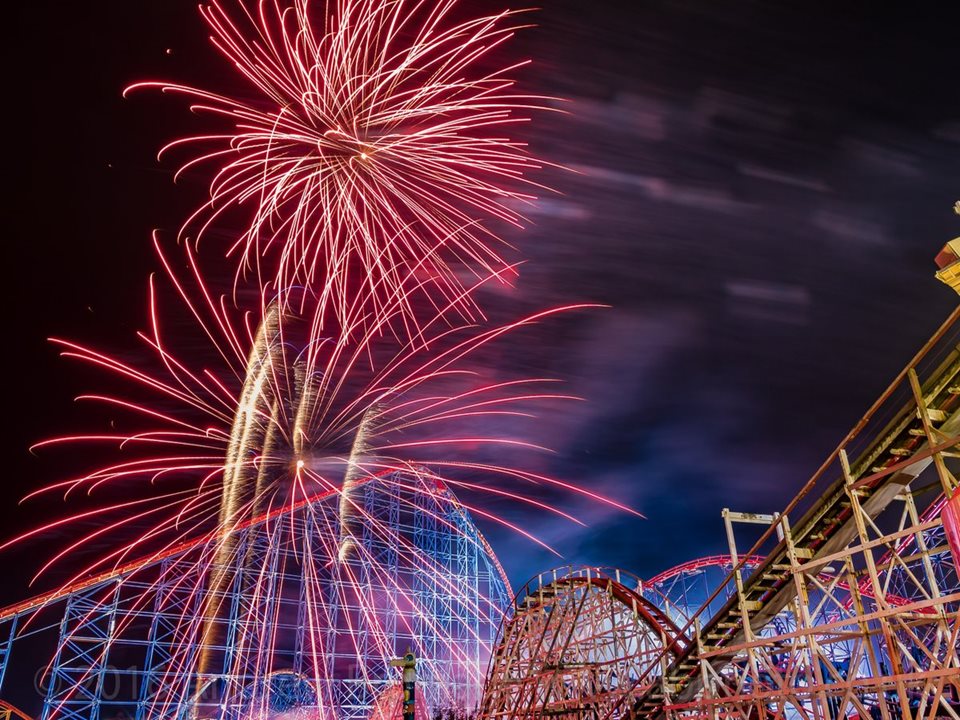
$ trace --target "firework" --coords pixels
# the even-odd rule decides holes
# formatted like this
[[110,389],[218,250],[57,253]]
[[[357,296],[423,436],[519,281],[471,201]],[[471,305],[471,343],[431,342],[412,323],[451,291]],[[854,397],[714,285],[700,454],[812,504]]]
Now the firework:
[[[462,538],[493,558],[468,516],[473,514],[545,543],[486,508],[483,498],[508,499],[579,523],[551,501],[559,491],[626,508],[567,482],[510,463],[513,450],[546,450],[502,430],[512,420],[532,417],[537,403],[575,399],[553,390],[552,379],[499,377],[477,372],[476,356],[512,332],[578,306],[546,310],[504,325],[489,326],[474,298],[486,283],[511,282],[516,268],[503,257],[498,228],[523,223],[518,210],[537,186],[526,176],[540,165],[507,132],[545,101],[516,91],[512,75],[524,63],[502,66],[495,52],[522,26],[513,11],[461,21],[455,0],[333,0],[324,6],[303,0],[261,0],[255,8],[215,2],[200,8],[217,48],[256,93],[248,99],[160,81],[139,83],[127,90],[153,87],[189,98],[195,111],[213,116],[222,130],[172,141],[160,153],[184,152],[182,172],[204,166],[211,174],[208,200],[185,221],[174,260],[155,242],[164,272],[150,282],[150,329],[140,335],[150,357],[136,364],[73,342],[57,341],[66,354],[132,383],[132,393],[84,396],[126,415],[116,431],[51,439],[40,446],[86,443],[113,445],[122,458],[36,492],[98,498],[114,489],[124,498],[48,523],[23,537],[98,520],[94,530],[79,531],[39,572],[110,541],[110,550],[88,562],[65,586],[93,573],[116,572],[134,557],[190,559],[162,572],[117,623],[132,624],[151,593],[183,609],[169,631],[170,658],[150,715],[164,716],[188,699],[193,715],[218,677],[245,678],[243,687],[221,688],[220,697],[266,714],[275,683],[321,709],[338,705],[320,680],[335,670],[319,666],[320,658],[344,655],[329,632],[346,622],[350,657],[393,656],[390,623],[414,623],[444,648],[433,656],[470,663],[436,613],[496,619],[476,589],[462,587],[422,548],[371,512],[366,499],[373,483],[381,496]],[[302,576],[297,625],[310,647],[314,685],[274,664],[283,588],[276,587],[281,554]],[[210,362],[204,365],[171,348],[189,345],[162,332],[161,298],[172,290]],[[225,273],[201,271],[200,244],[238,225],[225,249],[233,279],[226,289],[209,281]],[[390,574],[401,565],[414,569],[440,607],[425,608],[407,580]],[[387,679],[359,662],[362,679],[370,689]],[[482,669],[473,661],[470,682],[478,687]],[[395,557],[385,564],[373,547],[387,548]],[[392,702],[387,692],[374,707]]]
[[[574,399],[549,390],[551,379],[519,378],[481,382],[468,361],[482,348],[515,330],[573,307],[545,311],[507,325],[486,329],[437,323],[425,325],[430,340],[426,345],[380,335],[374,326],[361,343],[355,337],[316,339],[310,325],[286,317],[276,304],[255,324],[249,312],[231,311],[224,298],[216,301],[188,247],[189,278],[179,278],[165,254],[159,253],[170,282],[211,345],[218,368],[195,368],[173,354],[161,331],[157,281],[151,281],[151,325],[140,337],[154,357],[155,374],[94,349],[60,340],[65,355],[102,368],[129,381],[153,398],[136,401],[124,396],[90,395],[82,397],[128,412],[136,427],[121,433],[63,436],[40,443],[38,447],[92,442],[116,446],[127,458],[42,489],[33,494],[62,492],[67,499],[82,493],[96,496],[115,487],[129,496],[139,487],[143,497],[97,507],[36,528],[29,536],[96,517],[117,517],[76,538],[42,568],[41,572],[106,538],[126,538],[67,581],[117,567],[139,554],[161,553],[202,532],[216,533],[218,550],[207,560],[217,569],[235,552],[233,533],[277,507],[292,507],[333,491],[340,497],[339,555],[343,561],[352,547],[351,532],[363,513],[351,499],[351,489],[369,478],[397,471],[454,487],[466,497],[487,495],[506,498],[574,519],[530,492],[538,487],[565,489],[604,502],[612,502],[563,481],[490,460],[490,448],[544,450],[532,444],[491,431],[497,420],[530,416],[531,403]],[[465,504],[472,512],[540,541],[474,503]],[[211,595],[231,579],[213,572]]]
[[411,302],[411,292],[431,303],[433,314],[446,305],[468,318],[479,313],[470,293],[464,293],[463,273],[509,281],[513,271],[503,259],[496,226],[522,223],[517,204],[532,200],[525,174],[538,166],[521,144],[504,136],[511,125],[526,121],[524,111],[542,106],[543,100],[517,92],[511,76],[521,64],[498,66],[494,53],[520,27],[513,11],[465,21],[455,20],[456,0],[332,0],[326,7],[303,0],[263,0],[255,13],[241,6],[233,13],[218,1],[200,8],[216,47],[257,93],[247,100],[177,84],[144,81],[127,90],[151,87],[189,97],[195,111],[215,116],[225,131],[173,140],[160,153],[193,148],[180,172],[198,165],[211,169],[210,198],[185,224],[182,233],[198,241],[217,223],[238,222],[245,228],[226,250],[237,261],[238,283],[245,269],[253,272],[258,283],[278,291],[295,286],[313,287],[320,297],[315,306],[321,327],[347,318],[358,301],[372,315],[399,303],[404,321],[415,331],[421,321]]
[[[38,491],[98,495],[112,488],[142,497],[95,508],[46,525],[29,535],[81,523],[94,515],[105,519],[95,530],[82,533],[43,567],[43,571],[108,538],[115,549],[92,561],[66,583],[97,572],[114,570],[135,556],[159,557],[206,533],[189,573],[181,567],[155,582],[202,597],[200,611],[184,616],[178,642],[190,661],[167,671],[171,678],[197,678],[189,693],[201,696],[214,667],[222,664],[231,588],[241,581],[237,571],[254,572],[257,557],[242,538],[244,529],[259,524],[269,545],[291,544],[304,554],[306,610],[322,644],[321,629],[336,622],[321,591],[333,562],[342,577],[337,587],[349,597],[338,604],[359,608],[357,622],[370,627],[385,659],[395,653],[366,586],[393,582],[395,610],[417,604],[400,580],[385,578],[360,535],[372,533],[438,586],[437,592],[463,605],[462,590],[444,586],[444,572],[424,553],[372,516],[357,493],[375,477],[387,493],[406,496],[412,487],[429,496],[454,488],[468,501],[457,506],[542,542],[469,499],[487,496],[511,499],[577,522],[547,500],[543,487],[577,492],[603,502],[611,502],[562,481],[506,464],[503,449],[544,449],[492,430],[504,418],[529,417],[532,403],[574,399],[552,390],[547,378],[507,378],[481,382],[470,361],[477,352],[513,331],[573,307],[546,311],[504,326],[482,328],[425,322],[421,333],[427,342],[402,341],[372,325],[364,335],[316,338],[313,325],[273,304],[256,320],[259,302],[247,311],[238,310],[208,287],[194,255],[186,248],[187,277],[181,277],[157,244],[168,281],[210,346],[205,354],[217,360],[213,367],[200,367],[173,354],[160,326],[161,282],[150,282],[150,329],[140,336],[154,357],[152,363],[132,364],[72,342],[58,341],[65,354],[100,367],[135,384],[154,400],[105,395],[86,398],[129,412],[136,427],[116,434],[67,436],[47,441],[40,446],[95,442],[113,444],[130,457]],[[235,673],[265,677],[272,669],[267,635],[276,622],[259,614],[243,620],[244,638],[236,638]],[[303,537],[283,538],[297,512],[316,528],[316,550],[302,547]],[[272,592],[267,572],[245,592],[254,600]],[[337,497],[337,519],[316,508],[319,498]],[[442,654],[457,658],[455,641]],[[436,521],[450,523],[438,509]],[[132,622],[138,608],[121,622]],[[354,567],[365,567],[366,580]]]
[[[116,485],[127,490],[142,482],[147,497],[107,507],[123,515],[116,526],[100,526],[90,537],[78,539],[55,559],[62,559],[85,543],[148,517],[164,516],[155,529],[101,559],[85,573],[125,560],[135,551],[152,546],[161,532],[233,527],[261,513],[266,506],[277,501],[295,502],[318,492],[339,491],[355,480],[398,469],[418,474],[450,471],[447,481],[468,492],[491,492],[543,506],[515,483],[545,484],[585,493],[571,484],[487,461],[489,448],[546,449],[493,431],[499,417],[529,417],[536,402],[576,399],[550,390],[555,381],[548,378],[509,378],[481,381],[469,359],[483,348],[518,329],[581,306],[571,306],[544,311],[509,324],[484,329],[465,324],[455,327],[439,322],[423,326],[428,342],[400,341],[373,328],[363,337],[316,338],[310,325],[283,314],[275,303],[258,323],[250,321],[256,309],[229,312],[226,300],[215,301],[191,255],[192,276],[183,279],[172,272],[172,263],[160,253],[170,281],[211,346],[206,355],[217,358],[216,367],[191,368],[192,362],[175,356],[161,330],[158,281],[150,282],[151,328],[139,336],[153,357],[152,363],[133,364],[71,341],[55,340],[65,355],[104,369],[148,393],[139,401],[118,395],[85,395],[79,399],[105,404],[139,419],[135,428],[123,433],[70,435],[46,440],[35,447],[91,442],[115,445],[130,458],[60,482],[33,493],[96,494]],[[457,480],[460,473],[483,480]]]

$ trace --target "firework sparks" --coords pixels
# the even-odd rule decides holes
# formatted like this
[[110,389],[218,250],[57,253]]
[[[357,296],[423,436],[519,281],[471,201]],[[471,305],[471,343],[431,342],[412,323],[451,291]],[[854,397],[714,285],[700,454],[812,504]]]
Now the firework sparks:
[[[564,515],[526,492],[532,486],[555,486],[605,502],[612,502],[569,483],[486,460],[488,447],[544,450],[528,442],[491,432],[495,419],[529,416],[536,402],[576,399],[550,390],[550,378],[527,378],[480,381],[468,362],[480,350],[517,329],[583,305],[544,311],[509,324],[485,329],[467,325],[427,324],[428,342],[400,341],[372,326],[365,337],[315,338],[312,326],[284,316],[276,303],[251,327],[250,312],[226,312],[227,303],[215,301],[195,261],[187,263],[193,275],[183,279],[172,271],[174,264],[161,252],[170,283],[213,345],[222,367],[196,370],[173,354],[161,331],[157,282],[151,282],[151,326],[141,337],[161,370],[152,373],[93,349],[68,341],[57,341],[65,354],[120,376],[156,398],[137,401],[114,395],[85,395],[82,399],[107,404],[141,421],[129,432],[73,435],[49,439],[36,447],[80,443],[113,444],[129,457],[33,493],[93,494],[114,486],[129,489],[142,483],[146,496],[52,523],[31,532],[30,536],[109,509],[121,517],[76,540],[43,568],[126,526],[149,521],[155,528],[84,568],[83,575],[116,566],[172,536],[175,544],[201,530],[227,532],[280,502],[295,503],[321,492],[338,492],[344,517],[341,544],[349,547],[350,516],[356,509],[350,499],[350,486],[366,478],[398,470],[433,477],[427,466],[449,475],[449,481],[466,493],[491,493]],[[470,509],[503,524],[507,522],[476,507]],[[178,410],[156,410],[172,403]]]
[[522,63],[483,72],[497,50],[520,26],[513,11],[461,22],[453,20],[456,0],[429,3],[419,0],[336,0],[323,9],[305,0],[263,0],[256,14],[242,8],[232,14],[219,2],[200,8],[217,48],[258,92],[257,99],[243,100],[183,85],[143,81],[127,91],[150,87],[187,96],[196,111],[211,114],[228,125],[226,132],[188,137],[170,142],[160,154],[184,147],[195,149],[180,171],[204,164],[213,169],[209,200],[185,223],[182,233],[198,240],[228,214],[246,227],[226,253],[238,259],[238,279],[251,268],[262,285],[281,290],[298,285],[316,288],[321,327],[333,317],[342,322],[359,296],[374,315],[401,299],[404,319],[416,329],[420,324],[406,294],[416,285],[435,310],[448,303],[464,317],[477,317],[478,310],[460,279],[463,272],[509,281],[512,272],[501,256],[497,223],[519,225],[523,219],[514,208],[533,197],[517,188],[536,186],[524,177],[539,165],[520,144],[504,136],[510,125],[526,121],[525,111],[543,106],[543,99],[517,93],[511,76]]
[[[489,328],[425,324],[427,343],[402,341],[371,326],[367,335],[317,339],[313,326],[271,304],[257,324],[249,312],[225,310],[187,250],[190,277],[179,277],[171,269],[178,265],[160,253],[171,285],[214,348],[224,367],[195,369],[175,356],[161,334],[158,281],[151,282],[151,326],[141,337],[155,357],[156,374],[78,344],[58,341],[67,355],[103,368],[147,390],[157,402],[104,395],[86,396],[139,418],[136,429],[124,433],[59,437],[40,445],[93,442],[114,444],[131,457],[59,483],[40,492],[95,493],[111,487],[142,488],[144,497],[80,513],[37,529],[32,535],[98,516],[115,518],[76,538],[43,568],[72,557],[103,538],[124,538],[68,581],[118,567],[137,555],[161,555],[204,532],[211,535],[194,561],[195,573],[160,579],[202,599],[197,613],[183,617],[179,643],[201,651],[166,672],[173,680],[196,678],[188,693],[201,696],[216,665],[223,662],[225,597],[238,580],[237,568],[255,569],[249,547],[238,540],[243,529],[267,519],[263,534],[273,532],[270,520],[304,512],[315,528],[318,548],[302,547],[303,537],[270,538],[268,544],[292,543],[304,557],[306,608],[322,656],[323,628],[340,621],[329,616],[329,601],[319,590],[332,562],[340,575],[341,604],[357,608],[384,658],[395,653],[366,587],[371,583],[391,586],[397,609],[417,604],[400,580],[380,576],[378,564],[357,536],[372,531],[439,587],[438,593],[463,601],[428,555],[370,515],[355,492],[376,477],[387,495],[406,497],[412,484],[422,494],[445,495],[448,482],[466,496],[506,498],[577,521],[529,491],[536,486],[556,486],[604,500],[558,480],[485,460],[487,447],[542,449],[490,431],[490,420],[529,415],[531,402],[573,399],[549,390],[551,380],[540,378],[479,381],[468,362],[477,351],[514,330],[570,308],[542,312],[505,326]],[[243,621],[234,663],[257,662],[257,677],[270,673],[271,616],[252,615]],[[462,504],[463,509],[541,541],[482,507],[482,502]],[[270,594],[271,576],[263,569],[249,589],[253,599]],[[337,498],[336,520],[312,508],[320,497]],[[459,651],[452,639],[442,652],[456,660]],[[373,577],[357,576],[355,564],[362,564]],[[431,631],[443,645],[443,630],[438,626]],[[450,522],[435,509],[436,522]],[[418,621],[432,627],[433,617]]]
[[[160,717],[185,699],[195,707],[221,671],[258,682],[221,691],[266,714],[273,682],[301,684],[305,678],[274,666],[281,600],[274,563],[284,547],[292,549],[303,583],[297,622],[310,643],[309,697],[321,710],[336,706],[320,659],[344,653],[329,632],[343,623],[358,661],[371,646],[384,661],[396,652],[389,625],[414,624],[443,647],[439,655],[462,664],[476,687],[482,672],[436,615],[464,612],[495,625],[491,602],[455,583],[430,554],[371,512],[362,498],[373,482],[381,495],[495,556],[468,517],[473,514],[545,543],[484,507],[483,498],[507,499],[579,523],[550,501],[555,490],[629,509],[572,484],[509,464],[511,450],[546,450],[498,430],[504,419],[532,418],[536,403],[569,400],[545,378],[485,378],[472,366],[478,353],[515,330],[580,306],[552,309],[500,326],[488,326],[474,296],[486,282],[511,282],[517,270],[503,258],[498,228],[523,223],[517,210],[538,186],[527,177],[540,164],[506,133],[546,100],[517,92],[512,76],[523,63],[499,66],[494,54],[521,26],[515,12],[460,21],[455,0],[332,0],[323,7],[304,0],[260,0],[256,8],[216,2],[200,7],[216,47],[257,92],[250,100],[164,82],[140,82],[129,89],[154,88],[188,97],[195,111],[212,115],[224,130],[171,141],[161,152],[188,152],[180,173],[200,165],[212,170],[208,199],[181,228],[182,256],[172,262],[155,238],[167,291],[172,288],[216,364],[205,368],[173,351],[161,328],[159,282],[150,279],[150,327],[142,336],[150,361],[134,364],[70,341],[57,341],[66,355],[104,369],[138,388],[132,395],[91,395],[84,398],[123,412],[136,429],[54,438],[41,446],[91,442],[114,445],[126,457],[36,492],[95,495],[118,488],[126,498],[52,522],[13,541],[98,518],[101,524],[77,537],[42,568],[40,573],[109,538],[112,548],[66,582],[124,567],[136,555],[156,558],[184,552],[191,560],[153,580],[149,592],[178,598],[182,611],[171,631],[172,654],[153,708]],[[242,228],[224,249],[232,264],[232,288],[212,288],[201,268],[199,243],[237,222]],[[408,580],[393,576],[371,549],[371,535],[432,586],[433,609],[422,607]],[[243,594],[242,616],[227,642],[224,629],[240,603],[227,607],[237,591]],[[357,669],[370,689],[385,680],[360,661]],[[118,623],[129,626],[146,601],[147,592]]]

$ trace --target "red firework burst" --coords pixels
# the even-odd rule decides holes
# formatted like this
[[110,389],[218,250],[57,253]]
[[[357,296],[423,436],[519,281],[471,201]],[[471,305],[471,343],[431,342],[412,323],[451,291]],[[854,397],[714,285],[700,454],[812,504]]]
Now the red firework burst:
[[[350,494],[354,482],[398,470],[443,481],[463,495],[464,505],[477,515],[505,525],[539,543],[537,538],[470,501],[472,496],[505,498],[574,520],[530,490],[536,486],[574,493],[627,510],[621,505],[575,485],[510,465],[503,452],[545,449],[500,431],[503,420],[528,418],[541,403],[576,399],[550,390],[551,378],[484,378],[471,360],[483,349],[514,331],[562,312],[590,306],[568,306],[539,312],[505,325],[481,329],[469,324],[425,323],[419,341],[396,339],[374,324],[363,334],[348,329],[342,336],[317,336],[315,327],[271,304],[264,315],[234,308],[207,285],[193,251],[185,248],[189,275],[179,276],[158,243],[157,249],[170,284],[209,344],[203,355],[219,358],[211,368],[177,357],[162,331],[155,280],[150,283],[150,331],[140,335],[153,357],[150,363],[131,363],[80,344],[57,339],[65,355],[103,369],[137,389],[129,394],[84,395],[81,399],[113,408],[134,419],[129,430],[55,437],[36,446],[100,443],[116,446],[124,458],[33,492],[94,495],[110,488],[123,491],[124,499],[75,513],[0,545],[0,550],[28,537],[95,516],[114,519],[75,539],[43,568],[107,537],[124,537],[131,526],[151,528],[93,561],[81,575],[115,567],[149,548],[174,546],[199,531],[231,532],[270,505],[305,502],[315,495],[333,492],[342,496],[342,512],[352,513]],[[388,323],[396,309],[388,307],[379,322]]]
[[419,328],[404,285],[427,287],[434,307],[450,304],[465,317],[480,312],[463,291],[462,272],[503,277],[506,266],[498,251],[497,223],[521,224],[518,205],[533,198],[517,188],[534,186],[524,175],[538,166],[521,144],[503,136],[506,126],[525,121],[524,111],[542,106],[542,99],[517,93],[510,75],[524,62],[483,72],[479,67],[493,63],[492,53],[518,30],[514,11],[460,22],[453,18],[457,0],[334,0],[319,8],[305,0],[261,0],[255,13],[242,6],[233,14],[217,1],[201,9],[217,48],[255,88],[260,96],[248,101],[178,84],[144,81],[127,89],[153,87],[190,97],[194,110],[215,115],[229,125],[225,132],[175,139],[160,152],[184,146],[196,149],[179,172],[200,164],[213,168],[209,200],[186,221],[182,232],[198,240],[223,216],[241,209],[246,227],[228,250],[240,273],[254,269],[262,286],[280,290],[297,284],[316,288],[323,300],[317,305],[320,321],[334,313],[339,323],[357,297],[367,298],[374,314],[400,297],[408,304],[404,319]]

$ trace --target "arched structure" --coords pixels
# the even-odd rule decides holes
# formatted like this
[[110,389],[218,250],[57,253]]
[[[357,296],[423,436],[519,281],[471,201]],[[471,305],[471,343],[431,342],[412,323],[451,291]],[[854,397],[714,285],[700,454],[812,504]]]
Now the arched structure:
[[[728,555],[703,558],[664,572],[645,584],[592,569],[541,574],[518,595],[514,614],[503,630],[492,662],[482,707],[482,720],[528,719],[554,717],[606,720],[770,720],[868,718],[875,720],[960,719],[960,586],[949,534],[956,526],[944,500],[960,493],[953,470],[960,437],[960,312],[958,308],[780,514],[725,513],[730,552],[746,560],[736,564]],[[737,548],[734,522],[768,525],[745,553]]]
[[[411,647],[418,657],[419,694],[427,711],[477,705],[490,651],[510,600],[509,585],[497,560],[467,511],[443,483],[406,472],[390,472],[356,481],[352,491],[357,515],[350,520],[354,549],[346,558],[340,553],[342,512],[339,493],[333,491],[296,505],[279,508],[237,528],[227,542],[215,534],[57,593],[0,610],[0,696],[49,720],[102,720],[123,714],[136,720],[245,719],[295,712],[326,720],[368,720],[401,679],[389,661]],[[43,709],[34,697],[31,651],[40,643],[49,643],[53,659],[42,682]]]
[[[733,579],[734,560],[731,555],[716,555],[695,559],[668,569],[643,582],[643,595],[652,603],[668,614],[675,624],[692,637],[694,630],[691,622],[695,617],[709,618],[723,607],[736,592],[736,585]],[[914,577],[924,572],[926,567],[922,556],[911,558],[906,552],[916,544],[906,541],[897,553],[889,553],[883,558],[882,567],[896,568],[888,573],[899,578],[899,583],[889,583],[891,589],[883,593],[884,603],[896,607],[905,607],[916,599],[894,592],[893,587],[910,588],[903,575]],[[833,605],[848,611],[856,602],[848,582],[837,578],[836,573],[826,570],[817,574],[818,587],[811,590],[814,595],[823,595],[830,586],[828,596],[820,599],[812,621],[827,623],[834,619]],[[960,592],[952,559],[948,549],[941,544],[931,553],[927,553],[931,569],[935,569],[936,585],[941,595],[951,595]],[[874,592],[868,583],[860,582],[856,592],[864,601],[876,603]],[[762,562],[763,557],[751,556],[743,560],[742,572],[747,576]],[[770,623],[775,627],[781,626],[788,613],[783,612]],[[942,538],[942,529],[938,524],[930,535],[931,539]],[[891,561],[892,556],[904,562]],[[939,510],[935,504],[930,510]],[[912,592],[920,594],[914,586]],[[937,515],[928,511],[927,515]]]
[[[645,598],[669,615],[676,625],[681,628],[687,625],[694,616],[710,617],[721,608],[735,591],[735,585],[730,580],[735,563],[730,555],[716,555],[695,559],[667,569],[642,583],[642,592]],[[754,556],[744,559],[743,571],[749,573],[762,562],[762,557]]]
[[513,616],[504,624],[492,660],[480,711],[483,720],[511,720],[547,716],[557,718],[602,718],[625,695],[659,682],[663,657],[672,658],[687,646],[668,616],[642,597],[638,578],[622,571],[593,568],[565,568],[544,573],[531,580],[516,596]]
[[30,716],[10,703],[0,700],[0,720],[34,720]]

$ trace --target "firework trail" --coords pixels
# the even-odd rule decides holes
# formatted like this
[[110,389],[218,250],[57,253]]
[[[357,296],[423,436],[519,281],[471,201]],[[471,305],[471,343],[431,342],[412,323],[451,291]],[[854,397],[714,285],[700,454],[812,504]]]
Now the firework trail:
[[[431,558],[369,514],[358,497],[371,481],[389,496],[438,498],[435,521],[461,532],[440,505],[471,513],[544,543],[484,507],[484,498],[508,499],[579,522],[544,498],[564,490],[628,509],[572,484],[510,465],[510,451],[545,449],[491,430],[505,419],[532,417],[533,404],[574,399],[552,391],[550,378],[481,378],[472,365],[480,351],[517,330],[578,306],[547,310],[499,327],[488,325],[474,297],[486,283],[511,282],[517,270],[503,258],[497,228],[523,222],[517,210],[536,186],[526,175],[540,164],[504,133],[545,101],[516,91],[511,75],[522,65],[497,66],[493,54],[520,26],[514,12],[462,21],[455,0],[332,0],[324,6],[303,0],[261,0],[255,8],[216,2],[200,7],[216,47],[257,93],[249,100],[164,82],[141,82],[128,89],[157,88],[189,98],[194,110],[214,116],[223,131],[174,140],[160,152],[189,152],[180,172],[204,165],[212,173],[208,200],[183,225],[175,260],[155,242],[164,273],[150,282],[150,325],[141,338],[152,357],[136,365],[78,343],[57,341],[66,354],[128,381],[137,389],[129,395],[90,395],[83,398],[127,413],[134,430],[53,438],[41,446],[86,443],[113,445],[125,457],[34,493],[62,492],[66,499],[118,490],[126,498],[56,520],[13,541],[99,519],[97,528],[79,534],[41,568],[41,573],[109,540],[112,547],[68,580],[118,568],[135,556],[160,557],[200,538],[189,567],[156,579],[157,591],[189,596],[173,634],[174,653],[163,682],[176,690],[151,701],[160,717],[186,697],[199,698],[225,664],[235,677],[272,678],[277,609],[270,609],[275,577],[241,535],[254,525],[267,547],[295,547],[305,581],[303,607],[315,660],[327,654],[325,630],[336,623],[321,579],[336,572],[341,603],[355,607],[379,654],[388,659],[395,651],[369,590],[373,583],[392,587],[388,611],[417,606],[407,587],[385,574],[358,536],[371,531],[432,581],[450,603],[479,605],[450,584]],[[175,352],[162,330],[160,282],[175,294],[216,364],[202,367]],[[200,242],[234,223],[242,228],[226,248],[233,285],[215,289],[200,265]],[[247,609],[229,657],[223,656],[226,597],[242,583]],[[417,618],[457,661],[463,652],[425,610]],[[337,705],[320,683],[313,694],[321,709]],[[336,499],[334,518],[319,509],[323,498]],[[325,668],[313,667],[312,678],[324,678]],[[119,623],[132,623],[139,606]],[[359,668],[372,688],[370,668]],[[294,515],[307,524],[295,531]]]
[[[94,515],[105,519],[95,530],[81,534],[46,564],[41,572],[109,538],[112,549],[66,581],[114,569],[138,555],[162,554],[206,532],[211,538],[196,561],[196,574],[161,581],[181,585],[197,582],[189,591],[203,598],[199,611],[183,618],[182,646],[200,648],[199,657],[169,672],[198,680],[188,693],[200,695],[216,664],[223,662],[225,599],[238,580],[235,569],[255,567],[249,548],[238,541],[240,531],[264,517],[288,516],[298,507],[309,516],[321,541],[317,556],[338,563],[347,577],[340,586],[370,624],[377,615],[376,606],[363,604],[367,582],[398,583],[389,577],[359,578],[351,568],[353,559],[377,571],[376,564],[355,535],[375,522],[353,493],[372,478],[380,478],[388,493],[436,493],[449,485],[480,502],[461,502],[464,509],[540,541],[483,508],[483,496],[505,498],[577,521],[539,498],[533,488],[552,487],[611,502],[571,484],[487,459],[489,448],[543,450],[528,443],[490,431],[499,419],[530,416],[532,403],[574,399],[552,391],[546,378],[511,378],[481,381],[471,366],[472,356],[513,331],[573,307],[546,311],[503,326],[479,328],[467,324],[425,323],[421,332],[428,342],[402,341],[371,326],[367,335],[350,332],[341,337],[317,338],[310,323],[285,314],[275,302],[258,321],[259,302],[244,312],[210,289],[189,247],[184,248],[190,274],[181,278],[157,245],[168,282],[208,341],[220,367],[200,367],[175,356],[161,329],[159,281],[151,281],[149,331],[140,336],[154,357],[155,373],[77,343],[58,341],[66,354],[130,381],[154,399],[135,401],[121,395],[91,395],[86,398],[130,413],[136,429],[115,434],[66,436],[46,441],[43,446],[94,442],[115,445],[129,457],[38,491],[98,495],[112,488],[129,496],[139,489],[143,496],[51,522],[27,536],[82,523]],[[258,615],[244,620],[245,636],[237,640],[235,663],[254,662],[258,678],[270,669],[270,618]],[[437,583],[444,583],[442,569],[388,527],[379,525],[373,530]],[[331,619],[326,599],[315,588],[305,602],[318,633]],[[310,509],[317,498],[333,495],[339,502],[337,522]],[[319,587],[328,566],[318,560],[304,563],[311,588]],[[394,652],[386,630],[372,633],[384,658]],[[250,587],[251,597],[272,593],[266,574]],[[268,542],[302,544],[305,538],[277,538]],[[444,652],[457,659],[456,643],[450,641]],[[449,586],[443,593],[453,599],[460,592]],[[235,667],[236,674],[248,676],[251,668]],[[402,604],[409,590],[396,586]],[[443,641],[442,628],[433,631]]]
[[347,324],[357,297],[373,316],[399,301],[408,333],[415,333],[422,320],[407,295],[414,286],[435,311],[447,305],[469,319],[480,315],[470,293],[464,293],[463,273],[509,281],[513,271],[501,257],[496,225],[522,223],[516,206],[533,198],[518,188],[535,186],[524,175],[539,166],[520,143],[503,136],[510,125],[527,121],[523,111],[543,107],[543,99],[518,93],[510,76],[522,63],[488,70],[496,50],[519,29],[514,11],[463,21],[455,20],[456,0],[332,0],[325,6],[305,0],[261,0],[255,12],[241,5],[231,12],[221,1],[200,8],[216,47],[258,93],[249,100],[166,82],[142,82],[127,89],[155,88],[189,97],[194,111],[214,115],[226,131],[173,140],[160,153],[193,148],[180,172],[201,164],[211,169],[210,198],[185,224],[181,233],[199,242],[215,223],[240,222],[246,227],[226,251],[236,262],[238,284],[249,269],[261,285],[277,291],[300,285],[317,289],[317,325]]
[[[98,367],[127,381],[155,399],[134,400],[120,395],[87,395],[77,398],[121,410],[140,420],[136,429],[124,433],[67,435],[40,442],[36,448],[79,443],[111,444],[134,457],[53,484],[27,496],[57,492],[65,496],[98,493],[113,486],[132,487],[141,481],[148,493],[142,510],[127,519],[132,523],[165,507],[168,518],[158,528],[185,527],[193,517],[201,529],[235,525],[261,512],[270,492],[296,501],[317,490],[337,490],[352,480],[399,468],[424,473],[427,466],[498,476],[506,486],[521,480],[554,485],[587,495],[582,489],[511,468],[468,459],[489,446],[544,451],[536,445],[491,433],[489,419],[531,416],[531,405],[541,401],[577,399],[549,389],[550,378],[515,378],[480,381],[469,358],[511,332],[584,305],[550,309],[502,326],[479,328],[466,323],[454,328],[438,322],[424,326],[428,345],[381,335],[375,326],[364,339],[316,338],[305,324],[284,317],[275,304],[261,320],[252,322],[256,309],[226,313],[227,300],[216,301],[197,265],[191,260],[192,276],[177,277],[167,256],[160,254],[171,284],[210,342],[219,367],[191,368],[192,362],[175,356],[162,332],[158,280],[150,282],[150,329],[139,336],[153,357],[157,373],[72,341],[56,340],[64,355]],[[124,561],[156,538],[148,536],[97,561],[83,572],[93,572]],[[494,484],[462,485],[477,492],[498,491]],[[135,500],[115,506],[123,514],[140,502]],[[236,350],[246,343],[252,350],[242,355]],[[101,526],[93,536],[100,537],[110,531]],[[517,501],[535,502],[518,491]],[[94,537],[71,544],[74,550]],[[169,494],[157,491],[165,485],[172,486]],[[177,411],[155,408],[174,405]]]

